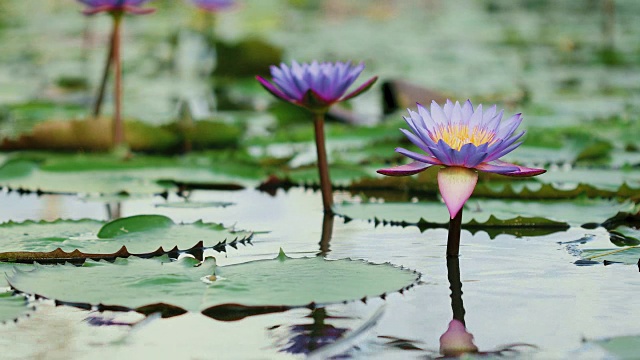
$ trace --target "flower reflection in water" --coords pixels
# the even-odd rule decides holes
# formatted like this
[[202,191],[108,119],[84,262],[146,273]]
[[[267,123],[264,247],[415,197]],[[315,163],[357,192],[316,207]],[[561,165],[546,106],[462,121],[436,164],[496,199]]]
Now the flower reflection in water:
[[386,341],[386,346],[408,351],[425,351],[427,359],[439,359],[456,357],[460,357],[466,354],[471,354],[472,358],[478,357],[515,356],[523,355],[538,348],[534,345],[523,343],[514,343],[498,348],[494,350],[482,351],[473,343],[474,337],[467,329],[465,323],[465,311],[462,298],[462,283],[460,279],[459,257],[448,257],[447,262],[448,278],[451,291],[451,306],[453,314],[453,318],[449,323],[446,330],[439,338],[440,348],[436,350],[422,347],[422,342],[408,339],[403,339],[387,336],[378,336]]
[[[294,354],[309,354],[315,350],[330,344],[343,337],[345,333],[350,329],[346,328],[339,328],[325,322],[328,319],[340,319],[336,317],[329,316],[324,308],[318,308],[313,310],[307,317],[313,319],[312,323],[290,325],[284,328],[285,334],[282,340],[275,345],[281,349],[279,351]],[[270,328],[270,330],[282,329],[281,324]]]

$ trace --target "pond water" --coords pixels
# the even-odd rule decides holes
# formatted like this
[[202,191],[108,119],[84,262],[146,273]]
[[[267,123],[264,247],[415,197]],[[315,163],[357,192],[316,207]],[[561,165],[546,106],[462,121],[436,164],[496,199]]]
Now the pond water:
[[[328,150],[335,183],[348,187],[362,177],[375,177],[374,168],[397,161],[392,152],[400,137],[390,139],[388,123],[402,120],[397,112],[385,118],[380,82],[402,80],[457,99],[502,104],[508,113],[523,112],[528,133],[525,144],[505,160],[542,166],[550,171],[542,178],[510,186],[488,182],[477,187],[473,199],[513,198],[509,191],[530,194],[519,206],[506,202],[489,209],[515,215],[528,212],[513,207],[531,205],[533,215],[575,224],[561,230],[544,228],[545,234],[527,236],[510,229],[462,230],[461,256],[456,262],[445,258],[447,230],[384,225],[374,221],[323,216],[320,193],[299,186],[269,194],[254,189],[267,177],[243,171],[271,161],[302,183],[315,182],[315,153],[306,121],[288,122],[252,76],[233,78],[202,76],[202,71],[221,70],[198,30],[198,17],[184,3],[157,0],[159,12],[147,17],[128,17],[124,23],[125,115],[155,126],[176,121],[178,101],[192,103],[192,110],[204,107],[203,116],[241,125],[246,132],[231,151],[219,155],[212,151],[185,158],[192,168],[180,168],[168,157],[156,167],[148,165],[158,158],[142,159],[143,168],[100,179],[100,172],[88,175],[92,159],[51,153],[29,154],[3,153],[0,157],[0,223],[65,219],[109,220],[142,214],[163,214],[177,223],[213,222],[254,233],[250,242],[226,247],[224,252],[206,251],[222,266],[274,258],[281,249],[292,258],[324,256],[328,259],[357,259],[400,266],[422,274],[418,283],[405,290],[315,309],[299,308],[224,322],[195,312],[164,319],[129,313],[87,311],[46,300],[29,299],[35,311],[0,326],[1,358],[190,358],[270,359],[303,357],[376,359],[439,358],[440,339],[453,319],[464,320],[482,357],[587,359],[640,358],[639,268],[633,265],[584,261],[582,248],[615,248],[605,227],[578,228],[583,216],[600,224],[614,214],[606,201],[625,200],[625,209],[637,210],[640,156],[638,140],[640,1],[616,0],[614,53],[603,51],[609,45],[601,6],[612,1],[461,0],[351,1],[248,0],[229,13],[219,14],[215,28],[217,38],[228,43],[256,37],[283,49],[283,61],[317,59],[366,61],[363,79],[377,74],[381,79],[369,93],[354,100],[349,107],[365,125],[379,124],[380,129],[329,124]],[[85,118],[101,73],[110,23],[107,17],[82,18],[79,5],[59,0],[27,0],[0,4],[0,136],[11,139],[41,121]],[[407,190],[401,182],[394,192],[376,191],[374,197],[358,192],[335,191],[336,203],[429,200],[446,214],[427,181]],[[247,187],[237,191],[191,190],[179,196],[173,190],[165,197],[147,195],[166,185],[155,182],[160,178],[206,183],[229,182]],[[21,194],[5,187],[66,191],[74,185],[86,191],[129,191],[131,197]],[[7,173],[4,165],[17,158],[25,173]],[[566,195],[579,184],[594,187],[580,196]],[[60,85],[70,79],[85,84],[80,90]],[[114,165],[97,154],[98,171]],[[555,203],[546,208],[543,202],[550,199],[572,202],[573,207]],[[559,214],[540,214],[541,209],[558,209]],[[188,201],[204,207],[174,206]],[[221,91],[229,104],[213,97]],[[38,174],[28,175],[47,160]]]
[[[492,239],[483,231],[473,234],[463,229],[459,268],[464,316],[468,331],[474,335],[476,344],[481,351],[495,351],[513,346],[511,354],[534,358],[600,358],[603,350],[582,341],[638,333],[635,290],[640,284],[637,267],[618,264],[579,266],[574,263],[580,259],[565,242],[588,238],[592,241],[608,242],[608,233],[600,228],[590,230],[573,227],[568,230],[535,237],[499,235]],[[0,328],[2,345],[12,349],[8,357],[86,358],[124,356],[194,358],[281,358],[295,357],[285,349],[305,350],[310,332],[295,326],[314,323],[309,310],[299,309],[281,313],[250,317],[234,322],[219,321],[194,313],[167,319],[153,319],[130,330],[124,326],[90,326],[86,319],[93,316],[120,321],[139,321],[140,315],[87,312],[42,301],[36,304],[37,311],[13,324]],[[417,227],[376,226],[366,221],[354,220],[347,223],[335,217],[327,259],[365,259],[375,263],[388,262],[422,272],[421,283],[405,292],[389,294],[385,300],[375,298],[327,307],[324,325],[344,330],[325,333],[346,335],[346,339],[316,355],[322,358],[346,353],[357,358],[419,358],[438,356],[439,341],[455,311],[460,314],[460,303],[452,304],[449,275],[457,269],[444,258],[447,230],[427,230],[421,233]],[[231,202],[235,204],[223,208],[193,209],[173,209],[155,206],[166,202],[179,201],[178,197],[129,200],[120,202],[120,216],[150,213],[166,214],[177,222],[191,222],[202,219],[257,231],[250,245],[215,254],[219,264],[223,265],[273,257],[281,247],[292,257],[314,256],[320,252],[323,224],[320,195],[309,190],[292,189],[273,196],[253,190],[229,192],[193,191],[188,200]],[[68,196],[40,196],[2,193],[2,202],[16,204],[10,211],[3,206],[2,220],[81,218],[109,219],[104,202]],[[360,333],[351,334],[372,318],[374,322]],[[352,200],[348,193],[337,193],[337,199]]]

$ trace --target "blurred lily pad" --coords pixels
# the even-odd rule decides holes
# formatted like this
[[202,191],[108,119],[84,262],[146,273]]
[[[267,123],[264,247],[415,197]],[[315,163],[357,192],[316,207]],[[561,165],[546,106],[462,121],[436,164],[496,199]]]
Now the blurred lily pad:
[[618,262],[630,265],[637,265],[640,261],[640,247],[636,246],[632,246],[630,247],[603,249],[586,249],[582,251],[581,255],[584,259],[605,262]]
[[[28,154],[15,154],[0,167],[0,185],[16,189],[57,193],[82,193],[108,195],[121,193],[132,194],[155,194],[177,189],[179,185],[188,184],[195,186],[204,186],[208,188],[241,189],[247,181],[234,175],[228,175],[219,171],[219,167],[213,164],[221,163],[225,160],[214,161],[209,156],[197,156],[182,158],[136,155],[132,159],[125,160],[106,154],[81,154],[71,155],[42,153]],[[230,164],[231,172],[238,167]]]
[[633,359],[637,358],[638,350],[640,347],[640,336],[636,335],[631,335],[627,336],[622,336],[588,341],[589,344],[593,344],[603,349],[611,356],[616,359]]
[[8,222],[0,225],[3,235],[3,240],[0,244],[0,261],[19,262],[31,262],[35,261],[52,262],[74,261],[81,262],[88,258],[101,258],[112,259],[116,257],[135,255],[148,257],[184,251],[189,251],[201,257],[202,251],[207,248],[224,251],[227,243],[248,242],[252,236],[251,232],[229,230],[219,224],[199,222],[188,224],[176,224],[169,218],[158,215],[138,215],[119,219],[105,224],[94,220],[59,220],[52,222],[41,222],[28,221],[21,223]]
[[0,292],[0,323],[2,323],[13,320],[16,320],[33,310],[28,306],[26,298],[23,296],[17,296],[12,294],[12,292]]
[[[2,142],[0,148],[4,150],[48,150],[79,151],[106,151],[112,148],[112,118],[102,117],[95,119],[69,120],[57,121],[53,120],[42,122],[35,125],[29,132],[23,133],[16,138],[5,138]],[[236,147],[242,130],[239,126],[222,122],[206,121],[193,122],[189,128],[181,127],[174,123],[162,126],[155,126],[138,121],[130,120],[124,122],[127,145],[134,151],[161,152],[170,152],[179,149],[185,137],[191,138],[194,146],[199,149],[205,148]]]
[[[627,201],[621,202],[613,200],[584,198],[571,201],[536,201],[490,200],[479,200],[471,198],[465,205],[463,215],[463,222],[467,227],[476,226],[484,227],[503,226],[534,227],[560,227],[577,226],[588,223],[601,223],[620,212],[633,212],[636,207],[633,203]],[[352,219],[362,219],[394,225],[415,225],[423,227],[445,227],[449,221],[449,215],[444,205],[440,202],[392,203],[386,203],[344,203],[335,206],[335,211],[342,216]]]
[[[203,263],[187,257],[171,262],[165,257],[149,259],[130,258],[117,260],[113,263],[88,261],[81,267],[67,264],[44,268],[38,265],[34,271],[17,270],[7,278],[12,286],[19,291],[30,294],[37,294],[60,302],[83,307],[101,304],[102,309],[125,310],[133,309],[144,313],[151,306],[157,308],[177,308],[189,311],[201,311],[213,306],[229,303],[253,306],[258,305],[279,305],[291,307],[299,307],[343,302],[378,296],[412,287],[420,277],[418,273],[398,268],[390,264],[373,264],[358,260],[326,260],[320,257],[292,259],[281,253],[278,257],[268,260],[259,260],[241,264],[218,267],[214,258],[206,258]],[[340,278],[341,286],[335,286],[336,278]]]

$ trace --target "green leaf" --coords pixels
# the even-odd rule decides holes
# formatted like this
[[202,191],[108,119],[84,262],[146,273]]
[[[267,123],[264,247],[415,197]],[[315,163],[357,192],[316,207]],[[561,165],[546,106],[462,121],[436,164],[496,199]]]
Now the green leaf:
[[168,218],[156,215],[141,215],[115,220],[102,226],[103,222],[92,220],[59,220],[52,222],[39,221],[41,222],[27,221],[20,223],[9,222],[0,225],[3,236],[0,246],[0,261],[12,261],[29,262],[43,260],[48,262],[92,258],[112,258],[117,256],[140,255],[160,255],[172,251],[198,250],[201,254],[202,248],[213,248],[222,252],[228,242],[246,242],[253,236],[250,232],[229,230],[218,224],[199,221],[189,224],[175,224]]
[[29,313],[32,309],[27,306],[27,299],[23,296],[17,296],[12,294],[12,292],[0,292],[0,324],[8,321],[15,320]]
[[635,247],[630,247],[611,249],[589,249],[583,250],[581,254],[583,258],[589,260],[613,262],[618,262],[630,265],[637,265],[640,261],[640,247],[634,246]]
[[[410,288],[419,280],[420,274],[388,264],[374,264],[359,260],[326,260],[320,257],[291,259],[282,254],[274,259],[253,261],[241,264],[218,267],[214,258],[207,258],[202,263],[186,257],[170,263],[166,257],[147,259],[134,258],[118,259],[113,263],[88,261],[81,268],[71,265],[39,266],[33,271],[17,270],[8,277],[13,287],[24,293],[35,294],[67,303],[117,306],[144,312],[151,305],[160,303],[190,311],[201,311],[214,306],[229,303],[235,303],[249,306],[276,305],[295,307],[307,306],[311,303],[325,304],[364,299]],[[335,286],[336,278],[340,278],[340,286]]]
[[[225,159],[219,156],[194,155],[190,157],[181,158],[135,155],[132,159],[126,160],[106,154],[78,154],[74,155],[47,153],[25,154],[13,154],[4,165],[0,167],[0,185],[23,190],[62,193],[115,194],[119,193],[138,194],[153,194],[178,189],[179,185],[200,186],[213,189],[220,188],[229,190],[242,189],[247,181],[245,177],[236,175],[237,165],[235,159]],[[224,164],[229,164],[230,173],[223,172]],[[254,165],[253,173],[257,173]]]
[[580,250],[580,256],[588,260],[592,260],[602,262],[619,262],[631,265],[639,264],[640,258],[640,241],[637,239],[640,238],[640,231],[636,229],[623,225],[621,225],[610,231],[610,237],[607,239],[598,239],[577,246],[577,249]]
[[[8,321],[15,320],[27,314],[33,310],[32,307],[28,307],[27,299],[23,296],[15,296],[10,292],[2,290],[0,293],[0,324]],[[17,267],[21,269],[32,269],[34,265],[0,263],[0,287],[9,287],[9,284],[7,283],[5,274],[10,273]]]
[[[501,200],[477,200],[472,197],[464,206],[463,217],[463,224],[486,226],[561,227],[573,226],[589,223],[601,223],[620,212],[631,212],[635,211],[635,205],[629,201],[621,202],[613,200],[584,198],[572,201],[523,201]],[[363,219],[402,225],[411,225],[428,224],[445,226],[449,221],[449,216],[443,203],[438,202],[398,203],[345,203],[336,205],[335,209],[338,214],[353,219]]]
[[114,220],[104,225],[97,234],[97,237],[103,239],[108,239],[138,232],[142,232],[160,229],[167,229],[174,225],[173,221],[168,217],[160,215],[136,215],[138,216],[133,216]]
[[632,336],[622,336],[604,339],[588,341],[588,343],[597,345],[609,353],[609,354],[617,359],[636,359],[638,355],[638,349],[640,349],[640,336],[636,335]]

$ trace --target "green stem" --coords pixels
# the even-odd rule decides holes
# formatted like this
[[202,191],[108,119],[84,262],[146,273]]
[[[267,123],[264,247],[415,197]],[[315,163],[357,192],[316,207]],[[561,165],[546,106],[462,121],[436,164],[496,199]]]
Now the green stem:
[[98,118],[100,114],[107,82],[113,60],[114,52],[114,44],[116,35],[116,31],[115,27],[113,27],[109,42],[109,48],[103,71],[101,82],[96,97],[93,110],[93,117]]
[[462,207],[457,214],[453,219],[450,219],[448,235],[448,240],[446,253],[448,258],[455,257],[459,257],[459,252],[461,231],[462,215]]
[[459,257],[448,257],[447,259],[448,279],[450,284],[451,296],[451,305],[453,313],[453,318],[458,320],[465,324],[464,315],[465,317],[465,310],[463,305],[462,294],[462,284],[460,278]]
[[320,180],[320,185],[323,202],[324,212],[328,214],[333,214],[332,205],[333,207],[333,197],[326,152],[324,130],[324,112],[314,113],[315,140],[316,144],[318,169]]
[[114,87],[114,94],[115,106],[113,124],[113,143],[114,147],[117,147],[125,142],[124,132],[124,128],[122,120],[122,72],[121,65],[120,42],[120,33],[122,14],[120,13],[114,13],[113,16],[114,25],[113,29],[114,33],[113,38],[113,57],[115,78]]

